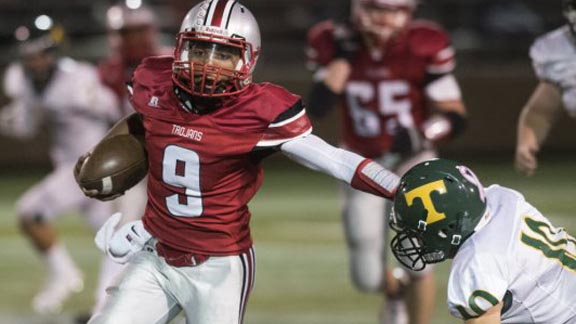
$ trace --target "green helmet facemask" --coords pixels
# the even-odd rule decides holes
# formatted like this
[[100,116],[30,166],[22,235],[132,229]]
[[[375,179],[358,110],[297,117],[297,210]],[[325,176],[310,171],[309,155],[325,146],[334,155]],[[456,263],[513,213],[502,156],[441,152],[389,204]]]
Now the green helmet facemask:
[[449,160],[437,159],[420,163],[408,171],[402,178],[395,196],[393,212],[390,221],[390,226],[398,234],[392,239],[391,248],[393,253],[400,263],[413,270],[422,270],[427,264],[441,262],[448,258],[453,258],[461,244],[472,234],[485,213],[486,205],[483,188],[474,173],[464,166]]

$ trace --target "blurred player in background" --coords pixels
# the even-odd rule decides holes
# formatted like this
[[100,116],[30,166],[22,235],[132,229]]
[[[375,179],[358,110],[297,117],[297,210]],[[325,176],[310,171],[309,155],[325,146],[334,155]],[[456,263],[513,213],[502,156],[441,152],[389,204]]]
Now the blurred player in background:
[[[173,50],[161,47],[157,16],[147,5],[132,9],[123,4],[119,4],[110,7],[106,13],[106,25],[110,50],[110,55],[99,64],[98,69],[102,82],[115,93],[119,104],[116,108],[122,118],[134,111],[129,102],[126,87],[126,83],[130,81],[135,68],[145,57],[166,54],[171,54]],[[137,220],[143,215],[146,202],[146,179],[114,201],[114,209],[122,213],[125,221]],[[121,270],[122,266],[116,263],[104,263],[101,272],[106,273],[116,273]],[[100,281],[97,291],[100,296],[96,299],[103,303],[105,295],[105,288],[111,283],[107,281]],[[99,303],[95,306],[95,310],[99,309],[101,305]],[[102,279],[111,278],[103,276]]]
[[453,259],[448,284],[448,306],[451,314],[469,324],[532,323],[576,323],[576,272],[576,239],[568,234],[564,229],[555,227],[517,191],[497,185],[484,188],[471,170],[455,162],[441,159],[422,163],[407,172],[402,178],[394,200],[394,210],[390,226],[397,234],[392,241],[392,251],[399,261],[414,270],[421,270],[430,264]]
[[119,108],[123,116],[133,112],[127,98],[126,83],[130,81],[134,70],[141,61],[148,56],[167,55],[172,54],[172,49],[161,47],[157,16],[147,5],[132,9],[123,4],[119,4],[109,8],[106,13],[106,25],[110,50],[109,56],[99,64],[99,70],[103,83],[110,87],[115,92],[122,104]]
[[[310,30],[308,37],[309,47],[307,52],[311,68],[316,70],[315,81],[309,96],[310,115],[321,117],[337,104],[342,107],[342,121],[343,147],[381,162],[385,166],[401,174],[416,163],[436,156],[434,143],[459,135],[465,127],[465,110],[459,86],[453,74],[455,63],[449,36],[436,24],[426,21],[413,21],[411,18],[417,4],[415,0],[352,0],[352,21],[342,24],[331,21],[321,22]],[[424,324],[430,322],[434,306],[435,286],[432,272],[409,273],[410,281],[399,267],[392,272],[385,266],[386,225],[382,217],[390,208],[383,199],[346,187],[343,215],[346,235],[350,252],[350,263],[352,280],[359,290],[370,292],[381,292],[387,295],[386,309],[382,313],[382,321],[388,324],[409,322],[404,298],[409,298],[410,323]]]
[[576,118],[576,50],[574,46],[576,39],[576,0],[563,0],[563,12],[568,24],[537,38],[530,50],[530,56],[539,82],[531,97],[521,112],[518,124],[518,129],[515,162],[516,169],[526,175],[533,175],[538,167],[537,155],[549,132],[563,108],[571,117]]
[[3,83],[4,92],[10,101],[0,112],[0,131],[5,135],[26,138],[34,137],[41,128],[48,128],[51,136],[50,153],[54,170],[41,181],[31,188],[19,199],[16,207],[22,231],[39,253],[48,272],[48,276],[44,287],[33,299],[33,309],[40,313],[56,313],[60,310],[64,301],[73,293],[83,288],[83,275],[70,256],[66,248],[58,239],[53,223],[55,217],[79,209],[94,229],[100,228],[111,211],[111,205],[88,199],[78,190],[73,177],[73,167],[78,156],[94,145],[106,133],[111,121],[117,119],[119,114],[114,108],[117,103],[113,93],[101,84],[95,67],[59,55],[58,50],[64,39],[64,30],[55,24],[50,17],[43,15],[36,18],[33,26],[21,26],[14,32],[18,42],[19,60],[10,64],[5,72]]
[[[106,138],[122,134],[144,135],[149,167],[148,200],[143,219],[117,227],[120,215],[113,216],[98,233],[96,240],[100,247],[112,257],[129,264],[120,281],[109,291],[110,295],[101,312],[95,315],[89,323],[167,323],[180,311],[185,311],[187,323],[204,324],[227,324],[242,323],[246,304],[254,282],[255,257],[249,223],[251,215],[247,204],[259,189],[263,180],[262,159],[278,151],[312,169],[324,172],[357,188],[382,197],[390,197],[397,185],[398,177],[371,160],[354,153],[333,147],[314,135],[301,98],[274,84],[252,82],[252,74],[260,54],[260,33],[257,21],[246,7],[234,0],[212,0],[201,2],[190,10],[181,25],[174,57],[162,56],[145,59],[135,72],[130,89],[130,99],[137,112],[116,125]],[[88,191],[89,195],[103,199],[109,198],[106,194]]]

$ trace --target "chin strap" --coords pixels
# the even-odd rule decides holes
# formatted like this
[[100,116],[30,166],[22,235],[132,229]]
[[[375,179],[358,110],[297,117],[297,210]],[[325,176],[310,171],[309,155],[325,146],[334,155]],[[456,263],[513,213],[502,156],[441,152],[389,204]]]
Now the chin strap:
[[222,106],[223,98],[207,98],[195,97],[183,90],[179,87],[175,85],[173,88],[174,93],[179,100],[183,109],[188,112],[198,114],[207,114],[217,109]]

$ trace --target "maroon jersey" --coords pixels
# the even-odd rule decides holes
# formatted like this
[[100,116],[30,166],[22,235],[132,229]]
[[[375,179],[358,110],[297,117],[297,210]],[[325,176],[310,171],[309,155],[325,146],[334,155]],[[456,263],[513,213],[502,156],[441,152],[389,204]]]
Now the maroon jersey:
[[[397,37],[381,48],[369,50],[363,43],[351,62],[353,69],[345,87],[345,91],[342,102],[343,140],[346,147],[365,156],[373,158],[378,157],[390,149],[393,141],[392,135],[398,125],[408,127],[419,126],[430,114],[426,101],[424,90],[427,82],[436,77],[452,72],[454,65],[454,52],[450,44],[449,36],[435,24],[423,21],[414,21]],[[325,66],[333,59],[335,51],[334,31],[337,26],[329,20],[318,24],[311,29],[308,36],[309,55],[309,63],[317,67]]]
[[[123,116],[133,112],[133,111],[127,101],[126,83],[130,81],[133,73],[140,60],[138,60],[138,63],[131,64],[119,54],[117,54],[109,57],[99,63],[98,68],[99,75],[102,83],[111,89],[116,95],[121,104],[118,108],[120,109]],[[156,55],[168,55],[174,50],[164,47],[155,51]]]
[[232,99],[213,112],[202,115],[186,112],[174,94],[171,78],[173,57],[153,57],[144,60],[134,73],[131,102],[136,111],[143,116],[143,123],[146,130],[146,147],[149,159],[148,202],[143,220],[146,229],[164,245],[183,252],[210,255],[233,255],[246,251],[252,244],[249,226],[250,214],[247,204],[260,187],[263,175],[260,160],[275,147],[291,139],[311,133],[311,125],[299,97],[278,86],[267,83],[250,85],[248,89]]

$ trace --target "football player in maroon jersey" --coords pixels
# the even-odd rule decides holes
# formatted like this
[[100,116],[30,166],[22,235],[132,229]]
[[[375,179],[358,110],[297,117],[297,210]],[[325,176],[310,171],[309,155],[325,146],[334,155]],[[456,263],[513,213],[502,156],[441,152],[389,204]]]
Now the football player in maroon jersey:
[[[260,34],[258,24],[249,10],[235,0],[205,0],[191,9],[182,22],[174,55],[147,58],[136,70],[129,88],[131,102],[136,111],[113,128],[106,138],[128,133],[144,137],[149,160],[148,201],[142,220],[130,222],[116,228],[121,216],[111,217],[98,233],[96,240],[99,247],[120,262],[128,262],[128,266],[116,285],[111,288],[104,308],[91,319],[90,323],[167,323],[180,311],[184,311],[188,322],[197,324],[242,323],[246,303],[254,282],[254,254],[249,224],[251,214],[247,204],[259,189],[263,179],[261,160],[277,151],[308,167],[331,175],[358,189],[381,197],[390,198],[398,183],[398,177],[376,163],[357,154],[331,146],[311,133],[312,128],[300,97],[272,83],[252,83],[252,74],[260,53]],[[87,195],[106,200],[106,195],[84,189]]]
[[[309,99],[310,115],[321,117],[336,105],[341,106],[342,134],[342,147],[376,160],[400,175],[417,162],[437,156],[432,144],[443,139],[456,136],[465,128],[465,109],[458,84],[452,73],[454,66],[454,54],[448,35],[433,22],[411,20],[416,4],[416,0],[352,0],[352,20],[343,24],[330,21],[321,22],[311,29],[308,36],[308,64],[317,71]],[[359,290],[370,292],[384,292],[388,299],[382,319],[384,323],[407,323],[408,319],[404,297],[411,297],[411,323],[429,324],[434,306],[435,290],[433,275],[429,270],[423,274],[409,273],[409,277],[400,268],[393,272],[385,270],[386,225],[382,217],[389,208],[382,199],[348,188],[343,214],[350,255],[351,278]],[[410,279],[407,293],[398,287],[402,283],[397,278]]]

